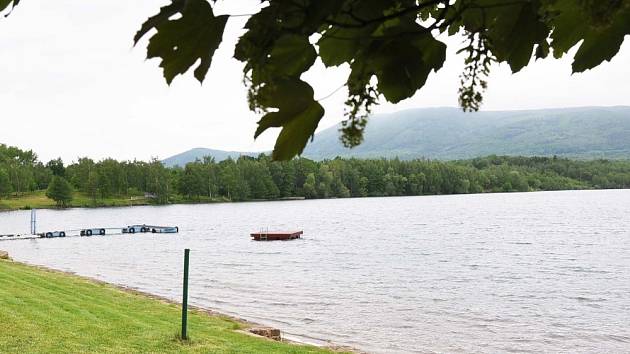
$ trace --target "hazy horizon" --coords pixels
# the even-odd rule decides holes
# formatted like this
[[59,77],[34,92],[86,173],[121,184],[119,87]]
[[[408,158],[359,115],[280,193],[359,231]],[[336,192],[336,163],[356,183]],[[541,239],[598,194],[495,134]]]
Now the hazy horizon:
[[[161,161],[171,158],[183,153],[199,149],[206,150],[213,150],[231,153],[253,154],[260,153],[270,153],[272,148],[253,150],[233,150],[212,146],[191,146],[183,150],[175,151],[171,153],[163,156],[152,156],[148,158],[116,158],[113,156],[106,156],[99,158],[87,155],[80,155],[76,158],[67,160],[60,156],[66,165],[76,161],[80,158],[87,157],[95,160],[99,160],[107,158],[113,158],[122,161],[131,160],[147,161],[156,158]],[[546,111],[597,108],[630,108],[630,105],[617,105],[605,106],[587,105],[587,106],[553,107],[538,109],[533,108],[529,109],[511,109],[481,110],[480,112],[507,112],[530,111]],[[436,106],[434,107],[424,107],[408,108],[385,113],[380,113],[373,115],[374,118],[385,117],[409,111],[421,110],[444,109],[448,109],[461,110],[461,108],[456,106]],[[328,126],[319,128],[317,133],[334,127],[340,123],[336,122]],[[43,159],[38,151],[33,150],[38,157],[40,161],[45,162],[58,157],[52,157],[48,159]],[[32,150],[30,148],[22,146],[12,145],[24,150]],[[464,114],[474,114],[479,112],[465,112]],[[0,144],[11,145],[5,143],[0,140]]]
[[[592,108],[630,108],[630,105],[614,105],[610,106],[584,106],[562,107],[554,107],[539,109],[516,109],[508,110],[510,109],[500,110],[481,110],[484,112],[515,112],[519,111],[558,110],[585,109]],[[271,152],[271,148],[262,150],[227,150],[212,146],[192,146],[189,148],[160,158],[160,160],[164,160],[179,154],[193,150],[202,149],[215,150],[236,153],[242,153],[246,154],[251,153],[262,153]],[[377,114],[377,116],[384,116],[391,115],[408,111],[418,110],[443,109],[456,109],[460,110],[462,108],[455,106],[437,106],[433,107],[422,107],[402,109],[402,110],[385,113]],[[338,122],[325,127],[321,127],[318,129],[318,133],[336,126],[340,122]],[[476,112],[472,112],[471,114],[478,113]],[[469,114],[470,112],[464,113]]]

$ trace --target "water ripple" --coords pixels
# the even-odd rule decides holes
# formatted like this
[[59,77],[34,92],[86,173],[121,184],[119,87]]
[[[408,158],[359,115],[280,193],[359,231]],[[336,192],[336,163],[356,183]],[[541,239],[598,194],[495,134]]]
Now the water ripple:
[[[627,352],[630,347],[630,214],[628,190],[465,195],[398,198],[378,198],[126,208],[56,211],[39,211],[39,230],[80,228],[86,226],[143,223],[180,225],[180,235],[149,235],[4,242],[0,243],[15,259],[62,269],[175,299],[180,298],[182,249],[191,247],[191,303],[275,326],[310,342],[325,343],[325,339],[378,353],[584,352]],[[249,240],[249,232],[267,228],[304,229],[303,241],[258,243]],[[28,224],[28,212],[0,213],[1,233],[21,233]]]

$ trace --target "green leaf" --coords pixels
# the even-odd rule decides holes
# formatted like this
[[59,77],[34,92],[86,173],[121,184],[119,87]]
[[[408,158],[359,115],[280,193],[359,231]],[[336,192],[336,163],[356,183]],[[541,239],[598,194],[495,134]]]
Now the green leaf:
[[267,113],[258,123],[258,128],[255,134],[255,138],[271,127],[283,127],[274,147],[273,158],[277,160],[286,160],[301,154],[308,140],[313,134],[324,113],[323,107],[313,99],[313,88],[305,82],[296,78],[281,79],[273,84],[268,84],[259,90],[259,100],[265,106],[277,109],[276,111]]
[[396,103],[410,97],[425,84],[430,72],[439,70],[442,66],[446,56],[446,45],[435,39],[428,33],[419,36],[413,40],[397,39],[388,41],[376,50],[366,53],[369,68],[374,72],[378,79],[378,89],[389,102]]
[[554,28],[551,34],[552,41],[551,45],[554,50],[554,57],[559,59],[583,38],[585,30],[585,26],[588,22],[584,12],[579,9],[575,4],[571,4],[572,1],[565,1],[561,0],[556,4],[557,8],[551,9],[558,11],[559,15],[554,18],[553,23]]
[[289,160],[295,156],[302,153],[308,141],[313,135],[320,121],[324,114],[324,109],[318,102],[312,101],[304,110],[283,126],[283,128],[276,141],[272,155],[274,160]]
[[4,10],[7,7],[11,4],[13,0],[0,0],[0,11]]
[[234,58],[240,61],[246,62],[264,60],[274,40],[280,36],[281,28],[279,25],[270,25],[270,23],[277,22],[277,12],[274,6],[270,6],[263,8],[260,12],[249,18],[245,25],[247,32],[240,37],[235,47],[234,54]]
[[396,43],[385,47],[383,53],[377,56],[373,59],[372,64],[375,68],[378,79],[378,89],[389,102],[396,103],[414,94],[417,89],[423,85],[430,70],[420,59],[421,53],[419,49],[412,46],[402,45]]
[[625,36],[630,34],[630,10],[618,14],[610,26],[599,30],[593,30],[585,37],[583,42],[575,55],[572,65],[573,72],[581,72],[596,67],[604,61],[610,61],[618,52]]
[[337,66],[352,60],[359,49],[365,45],[365,39],[361,40],[361,37],[366,38],[370,33],[362,29],[346,28],[332,27],[325,31],[317,44],[319,49],[319,54],[324,65],[328,67]]
[[492,51],[498,61],[506,61],[510,66],[513,73],[518,72],[530,62],[534,48],[536,45],[545,41],[549,33],[549,28],[543,21],[539,14],[539,5],[537,1],[492,8],[485,13],[490,18],[486,20],[490,23],[487,35],[493,46]]
[[448,26],[447,33],[450,36],[452,36],[458,33],[461,29],[461,23],[458,23],[456,20],[455,22]]
[[[319,54],[322,61],[327,67],[336,66],[346,63],[350,63],[359,53],[363,49],[368,48],[377,37],[383,35],[383,31],[388,31],[390,36],[396,36],[396,30],[404,27],[412,30],[420,26],[416,24],[417,14],[411,12],[402,18],[395,18],[381,22],[373,22],[357,27],[359,19],[375,19],[400,10],[400,7],[410,7],[415,5],[415,1],[404,1],[394,2],[378,0],[363,0],[360,7],[350,3],[347,7],[351,8],[353,16],[349,16],[347,11],[343,11],[333,17],[334,22],[341,25],[327,27],[318,42]],[[342,25],[347,23],[349,26]]]
[[281,127],[303,111],[313,102],[313,97],[314,93],[312,87],[304,81],[294,78],[281,80],[273,84],[268,84],[259,90],[258,99],[262,106],[279,109],[277,111],[268,113],[258,122],[259,126],[255,134],[255,139],[267,129],[271,127]]
[[172,3],[168,5],[161,8],[159,13],[147,19],[142,25],[134,37],[134,45],[149,31],[154,28],[166,22],[168,22],[169,18],[180,12],[184,9],[186,2],[185,0],[172,0]]
[[[12,8],[13,8],[18,5],[20,0],[0,0],[0,11],[1,11],[5,10],[8,6],[12,4]],[[8,14],[4,16],[8,16]]]
[[549,43],[545,40],[537,46],[535,53],[536,59],[543,59],[547,57],[549,53],[550,48]]
[[221,42],[224,29],[229,16],[225,15],[219,16],[214,16],[211,5],[206,0],[187,0],[180,12],[182,17],[174,20],[165,20],[171,16],[175,7],[165,9],[159,14],[147,20],[148,25],[142,27],[136,36],[141,36],[147,32],[150,25],[156,24],[157,33],[150,38],[147,50],[147,58],[162,58],[161,65],[166,81],[170,84],[175,76],[184,73],[199,60],[198,66],[194,71],[194,76],[202,83],[211,64],[213,54]]
[[[554,50],[554,56],[558,58],[565,54],[573,47],[582,41],[574,57],[574,61],[572,65],[573,72],[581,72],[592,68],[613,57],[617,54],[625,36],[630,34],[630,5],[620,5],[616,7],[606,8],[605,15],[600,14],[601,8],[568,0],[558,0],[550,9],[557,14],[552,21],[554,29],[551,35],[552,39],[551,45]],[[598,3],[599,7],[606,4]]]
[[304,21],[301,26],[309,32],[317,31],[325,20],[327,18],[333,17],[337,15],[344,5],[344,1],[336,0],[318,0],[314,1],[311,1],[305,9],[305,16]]
[[274,44],[273,48],[270,53],[267,64],[267,69],[277,73],[281,73],[286,76],[291,76],[298,75],[302,73],[312,66],[315,61],[317,54],[314,48],[310,43],[307,36],[303,36],[292,34],[288,34],[279,38]]

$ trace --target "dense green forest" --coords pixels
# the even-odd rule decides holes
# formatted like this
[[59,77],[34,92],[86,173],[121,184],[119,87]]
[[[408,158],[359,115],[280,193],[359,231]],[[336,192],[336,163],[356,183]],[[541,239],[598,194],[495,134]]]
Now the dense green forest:
[[69,181],[73,188],[94,200],[116,197],[148,196],[155,203],[216,201],[227,200],[237,201],[302,197],[307,198],[332,198],[378,196],[423,195],[575,189],[630,188],[630,161],[606,160],[576,161],[562,158],[493,156],[457,161],[378,159],[335,159],[318,162],[303,158],[296,158],[290,161],[274,162],[266,155],[225,160],[217,163],[211,157],[188,164],[184,167],[167,168],[159,161],[118,161],[108,158],[97,162],[85,157],[66,166],[59,158],[45,163],[39,162],[35,153],[0,144],[0,197],[4,198],[32,191],[47,189],[54,177]]

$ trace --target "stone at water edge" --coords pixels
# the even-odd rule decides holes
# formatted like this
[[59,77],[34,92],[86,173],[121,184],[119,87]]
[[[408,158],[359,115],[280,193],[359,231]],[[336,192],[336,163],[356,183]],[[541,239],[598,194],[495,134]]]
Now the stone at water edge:
[[0,250],[0,259],[10,260],[9,256],[8,252]]
[[250,328],[249,331],[254,334],[272,339],[277,341],[281,341],[281,334],[279,329],[277,329],[270,327],[256,327],[254,328]]

